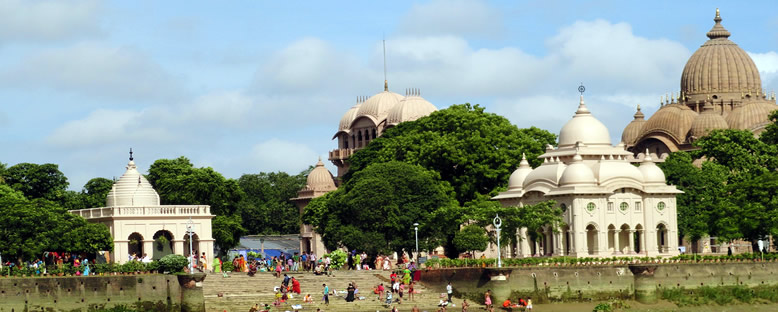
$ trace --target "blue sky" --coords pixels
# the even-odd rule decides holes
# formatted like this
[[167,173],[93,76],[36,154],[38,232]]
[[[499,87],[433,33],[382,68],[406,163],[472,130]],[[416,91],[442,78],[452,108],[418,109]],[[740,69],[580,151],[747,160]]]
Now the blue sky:
[[353,105],[356,97],[377,94],[383,87],[381,40],[386,39],[389,88],[401,94],[405,88],[420,88],[423,96],[440,109],[456,103],[480,103],[490,111],[506,116],[519,127],[537,126],[556,133],[577,108],[577,86],[581,81],[587,86],[586,101],[593,113],[609,127],[615,145],[625,127],[639,103],[647,114],[654,113],[661,95],[678,91],[681,71],[688,57],[706,40],[705,33],[712,27],[715,8],[720,7],[724,26],[733,34],[730,38],[751,54],[761,72],[764,89],[778,90],[778,3],[771,1],[466,1],[229,1],[104,1],[88,0],[40,1],[0,0],[0,161],[12,165],[20,162],[57,163],[70,180],[70,188],[78,191],[89,178],[121,176],[130,146],[136,151],[136,160],[143,171],[156,159],[188,156],[197,166],[211,166],[229,177],[264,171],[300,172],[337,145],[331,139],[341,115]]

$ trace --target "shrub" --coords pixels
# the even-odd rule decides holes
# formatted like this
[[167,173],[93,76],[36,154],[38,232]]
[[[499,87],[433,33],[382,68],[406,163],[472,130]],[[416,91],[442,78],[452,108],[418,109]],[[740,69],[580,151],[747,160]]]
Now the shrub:
[[174,254],[170,254],[165,256],[159,260],[159,271],[163,272],[176,273],[183,272],[185,268],[189,266],[189,260],[185,257],[181,255]]
[[343,251],[338,249],[328,254],[325,254],[325,257],[328,256],[331,258],[331,264],[330,264],[333,269],[338,269],[342,267],[346,262],[347,258],[347,254]]
[[222,271],[226,272],[230,272],[235,270],[235,268],[232,262],[230,261],[223,261],[222,266]]

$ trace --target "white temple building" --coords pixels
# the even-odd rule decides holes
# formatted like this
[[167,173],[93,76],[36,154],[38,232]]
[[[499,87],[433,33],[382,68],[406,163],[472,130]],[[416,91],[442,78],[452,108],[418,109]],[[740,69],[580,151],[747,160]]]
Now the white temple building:
[[493,198],[506,207],[537,203],[554,199],[564,212],[563,217],[565,224],[556,233],[549,227],[538,230],[542,232],[537,242],[529,241],[526,227],[518,233],[520,243],[513,248],[512,255],[522,257],[537,256],[607,257],[620,256],[671,256],[679,254],[678,245],[676,194],[682,193],[675,186],[667,185],[663,171],[653,162],[657,155],[643,154],[638,155],[640,166],[632,165],[628,160],[633,154],[626,150],[623,143],[612,147],[608,129],[589,112],[581,95],[580,104],[573,118],[564,125],[559,134],[558,148],[549,145],[540,157],[544,162],[536,168],[531,168],[525,158],[510,177],[508,190]]
[[85,218],[90,222],[101,223],[108,227],[114,242],[114,252],[108,257],[111,262],[124,263],[134,254],[140,257],[146,254],[155,260],[172,253],[189,256],[190,248],[188,225],[193,229],[192,249],[200,254],[205,253],[209,268],[213,259],[214,241],[212,235],[210,205],[160,205],[160,197],[148,181],[138,170],[130,152],[130,159],[125,172],[114,184],[106,199],[106,207],[68,211]]

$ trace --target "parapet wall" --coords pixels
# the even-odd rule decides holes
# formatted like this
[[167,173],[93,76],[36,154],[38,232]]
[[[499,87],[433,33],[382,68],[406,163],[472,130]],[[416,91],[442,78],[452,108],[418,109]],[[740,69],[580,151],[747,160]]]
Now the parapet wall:
[[[0,278],[0,312],[45,311],[89,311],[123,305],[130,308],[146,311],[204,311],[204,300],[201,287],[189,276],[150,274],[141,275],[70,277]],[[196,275],[197,279],[201,282],[202,278]]]
[[611,298],[634,299],[648,303],[656,300],[656,290],[665,287],[670,288],[674,287],[695,288],[702,286],[713,286],[740,285],[752,287],[762,285],[778,285],[778,262],[749,262],[747,263],[680,263],[578,266],[542,266],[507,268],[467,268],[430,270],[422,272],[421,281],[433,291],[444,292],[446,284],[450,281],[458,296],[481,302],[485,291],[492,290],[493,302],[501,302],[509,296],[515,300],[517,296],[525,298],[530,296],[536,302],[572,301],[588,299],[603,300]]

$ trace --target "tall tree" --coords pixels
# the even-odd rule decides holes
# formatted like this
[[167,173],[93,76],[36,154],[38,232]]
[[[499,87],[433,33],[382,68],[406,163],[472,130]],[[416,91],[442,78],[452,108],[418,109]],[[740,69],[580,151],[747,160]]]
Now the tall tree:
[[304,187],[306,182],[305,172],[293,176],[283,172],[263,173],[257,174],[244,174],[237,182],[246,195],[239,205],[239,210],[245,227],[250,234],[286,234],[299,233],[300,217],[298,208],[290,199],[296,197],[297,191]]
[[225,218],[214,218],[212,225],[214,233],[220,233],[224,235],[214,235],[215,242],[221,250],[226,250],[236,246],[238,241],[234,237],[240,237],[245,231],[240,222],[240,216],[237,212],[238,203],[245,195],[235,180],[225,178],[219,173],[209,167],[197,168],[184,156],[175,159],[158,159],[150,166],[147,178],[160,195],[161,204],[210,205],[212,214]]
[[764,131],[760,134],[760,138],[764,143],[774,145],[778,145],[778,110],[774,110],[769,116],[771,123],[766,126]]
[[424,243],[439,232],[452,233],[458,229],[459,222],[451,222],[451,218],[458,218],[458,214],[450,209],[458,206],[452,197],[453,193],[448,183],[438,180],[438,174],[421,167],[400,162],[392,161],[385,163],[378,163],[370,165],[357,173],[338,190],[314,200],[310,205],[312,209],[306,209],[306,222],[312,222],[318,233],[321,233],[326,246],[331,249],[344,246],[350,249],[364,250],[372,255],[380,253],[411,251],[415,248],[413,224],[419,222],[419,240]]
[[64,174],[58,169],[58,165],[54,164],[44,164],[20,163],[6,169],[2,172],[5,183],[15,189],[23,193],[27,199],[32,199],[41,198],[53,201],[60,202],[66,191],[69,184]]
[[464,227],[458,232],[456,234],[454,238],[454,244],[458,250],[474,253],[476,251],[484,251],[488,247],[489,239],[484,228],[476,224],[472,224]]
[[371,164],[395,160],[417,165],[438,172],[442,180],[449,182],[456,192],[456,198],[461,205],[476,198],[480,194],[487,194],[498,187],[507,185],[508,177],[519,166],[523,152],[534,166],[540,165],[540,160],[536,157],[544,152],[546,145],[555,145],[556,136],[550,132],[536,128],[519,129],[502,116],[485,112],[484,108],[477,105],[455,105],[414,121],[402,123],[388,130],[380,137],[371,142],[367,147],[358,151],[349,159],[350,169],[344,180],[348,181],[354,175]]

